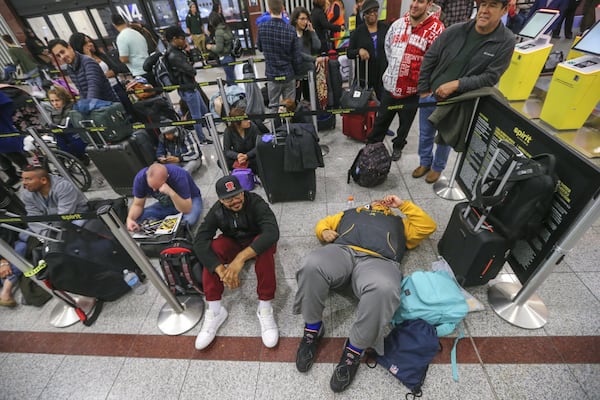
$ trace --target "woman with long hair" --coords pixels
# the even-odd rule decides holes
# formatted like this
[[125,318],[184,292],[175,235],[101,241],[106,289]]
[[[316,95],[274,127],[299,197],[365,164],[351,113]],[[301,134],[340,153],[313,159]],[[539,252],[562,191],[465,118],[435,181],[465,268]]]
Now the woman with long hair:
[[313,27],[309,17],[309,11],[304,7],[298,6],[292,12],[290,23],[295,27],[301,46],[302,61],[301,74],[303,77],[296,91],[296,100],[299,101],[303,95],[305,100],[310,100],[308,80],[305,76],[310,70],[314,72],[316,56],[319,52],[321,47],[321,43]]
[[214,44],[207,44],[206,48],[214,53],[219,57],[219,61],[225,71],[227,84],[229,85],[233,85],[235,80],[234,67],[233,65],[226,65],[236,60],[231,54],[233,47],[233,34],[231,30],[227,25],[223,16],[217,13],[209,15],[209,25],[215,29],[214,34]]
[[[256,141],[261,132],[257,125],[256,125],[248,119],[243,119],[245,120],[232,122],[224,133],[223,142],[223,147],[228,167],[230,171],[234,168],[250,168],[256,174],[258,174],[256,155]],[[245,110],[235,107],[231,109],[229,116],[234,117],[239,117],[245,115]]]

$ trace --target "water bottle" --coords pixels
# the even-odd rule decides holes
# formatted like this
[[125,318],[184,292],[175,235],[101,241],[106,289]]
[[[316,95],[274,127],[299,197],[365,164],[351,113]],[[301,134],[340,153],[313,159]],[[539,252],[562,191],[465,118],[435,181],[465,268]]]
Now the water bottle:
[[124,269],[123,272],[125,282],[131,287],[134,293],[140,295],[146,292],[146,285],[142,284],[139,278],[135,272]]
[[350,196],[348,196],[347,203],[347,207],[348,209],[353,208],[355,207],[354,198],[352,195]]

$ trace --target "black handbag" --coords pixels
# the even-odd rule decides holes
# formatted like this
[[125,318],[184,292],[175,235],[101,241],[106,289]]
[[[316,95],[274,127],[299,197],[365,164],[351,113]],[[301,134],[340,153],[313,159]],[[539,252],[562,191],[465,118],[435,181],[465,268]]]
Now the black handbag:
[[372,96],[373,89],[368,86],[368,61],[363,64],[365,64],[364,87],[360,86],[359,64],[361,63],[354,59],[354,63],[356,67],[356,73],[354,81],[350,88],[343,92],[340,101],[341,108],[360,109],[367,107],[368,103]]

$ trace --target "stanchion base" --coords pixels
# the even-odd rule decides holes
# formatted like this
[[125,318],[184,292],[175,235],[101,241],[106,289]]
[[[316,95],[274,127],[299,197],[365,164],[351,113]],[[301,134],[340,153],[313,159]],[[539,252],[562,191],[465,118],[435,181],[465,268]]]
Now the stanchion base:
[[466,196],[463,191],[459,188],[454,186],[450,187],[448,178],[441,176],[438,181],[433,184],[433,189],[435,194],[444,199],[455,201],[465,200]]
[[[70,326],[80,321],[80,320],[74,308],[60,301],[51,312],[50,317],[50,324],[55,327],[62,328]],[[78,307],[84,311],[86,315],[90,315],[95,305],[96,301],[94,298],[69,294],[75,301]]]
[[330,150],[328,145],[320,145],[321,152],[322,156],[325,156],[329,154]]
[[526,329],[538,329],[542,327],[547,323],[548,311],[542,300],[535,294],[530,297],[525,303],[520,305],[512,302],[512,300],[523,287],[519,284],[507,282],[502,282],[491,286],[488,290],[488,300],[491,307],[501,318],[518,327]]
[[185,333],[194,327],[201,319],[204,313],[204,303],[203,296],[190,296],[178,298],[184,309],[184,311],[180,313],[175,312],[168,303],[163,306],[158,317],[158,327],[165,335],[177,335]]

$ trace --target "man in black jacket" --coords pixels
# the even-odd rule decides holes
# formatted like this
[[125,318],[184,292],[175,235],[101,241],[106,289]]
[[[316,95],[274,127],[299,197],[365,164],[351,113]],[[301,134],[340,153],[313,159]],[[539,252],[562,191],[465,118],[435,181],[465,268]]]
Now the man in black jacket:
[[[227,318],[228,312],[221,304],[221,299],[225,286],[234,290],[240,286],[239,274],[247,261],[254,258],[259,302],[257,313],[261,328],[261,334],[264,345],[269,348],[273,347],[277,344],[279,335],[278,328],[274,318],[271,302],[275,295],[276,284],[274,255],[279,237],[279,230],[275,216],[269,206],[259,195],[243,190],[236,176],[225,176],[216,181],[216,190],[219,200],[212,206],[198,230],[194,240],[194,249],[204,267],[202,279],[208,307],[201,330],[195,342],[196,349],[200,350],[206,348],[214,339],[219,328]],[[214,238],[218,229],[223,233]]]
[[[170,73],[174,80],[174,84],[181,85],[185,85],[185,87],[178,89],[178,94],[186,103],[193,119],[200,120],[204,114],[209,112],[207,106],[203,101],[195,80],[196,71],[189,62],[185,49],[187,47],[186,34],[179,26],[171,26],[166,29],[164,34],[165,38],[169,43],[169,47],[165,53]],[[199,140],[201,144],[212,144],[212,141],[206,138],[202,130],[201,124],[194,125]]]

